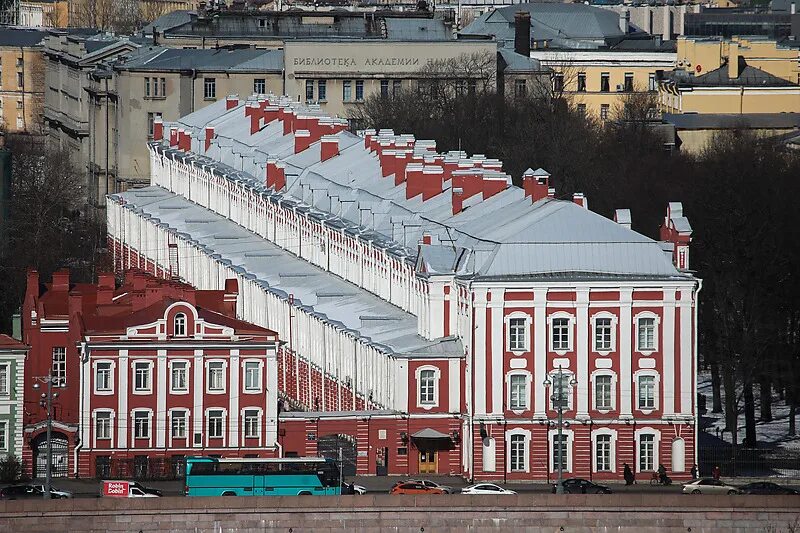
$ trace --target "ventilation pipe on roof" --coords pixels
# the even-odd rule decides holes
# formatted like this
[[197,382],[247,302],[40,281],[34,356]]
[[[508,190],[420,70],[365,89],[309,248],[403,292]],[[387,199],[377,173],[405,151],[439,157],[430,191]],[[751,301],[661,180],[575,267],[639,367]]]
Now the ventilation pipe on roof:
[[629,209],[615,209],[614,221],[618,224],[630,230],[632,225],[632,220],[631,213]]
[[516,13],[515,14],[515,38],[514,49],[516,53],[530,58],[531,36],[531,17],[529,12],[521,11]]

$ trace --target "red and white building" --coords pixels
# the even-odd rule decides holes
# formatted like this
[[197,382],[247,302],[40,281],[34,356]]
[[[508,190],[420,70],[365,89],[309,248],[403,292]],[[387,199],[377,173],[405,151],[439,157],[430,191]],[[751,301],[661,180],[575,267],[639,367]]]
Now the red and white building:
[[[105,477],[160,477],[180,475],[185,455],[279,456],[277,437],[277,335],[271,331],[235,319],[238,290],[236,280],[225,280],[221,290],[205,291],[140,272],[129,272],[124,284],[117,290],[113,274],[100,274],[98,284],[70,284],[68,271],[55,272],[52,283],[41,288],[37,272],[29,273],[24,309],[24,336],[34,352],[26,364],[26,385],[52,370],[56,392],[54,432],[54,474],[58,476]],[[24,454],[35,475],[42,476],[45,468],[45,411],[37,404],[40,392],[27,385],[25,430],[27,438]]]
[[[117,268],[144,268],[158,275],[173,275],[201,289],[218,289],[226,278],[236,278],[242,291],[236,307],[240,318],[275,331],[285,343],[278,355],[278,388],[293,410],[280,414],[279,439],[284,454],[328,454],[345,443],[356,471],[363,474],[451,473],[487,480],[550,479],[559,449],[564,449],[566,474],[597,479],[621,479],[624,462],[640,472],[651,472],[663,463],[673,478],[685,478],[696,457],[697,280],[687,268],[691,229],[678,202],[668,205],[659,243],[631,230],[628,210],[618,210],[614,222],[590,211],[582,194],[569,201],[555,199],[545,170],[525,172],[522,188],[513,186],[500,161],[459,152],[437,153],[434,142],[382,130],[350,134],[344,122],[271,94],[242,102],[233,96],[170,124],[157,123],[151,150],[152,187],[110,196],[108,211],[109,242]],[[552,396],[559,385],[566,399],[564,417],[570,424],[558,441]]]

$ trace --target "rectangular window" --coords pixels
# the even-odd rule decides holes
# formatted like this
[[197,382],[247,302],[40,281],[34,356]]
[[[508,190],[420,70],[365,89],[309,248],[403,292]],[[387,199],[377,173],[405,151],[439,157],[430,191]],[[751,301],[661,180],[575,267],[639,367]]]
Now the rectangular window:
[[613,349],[612,342],[612,318],[597,318],[595,322],[595,351],[609,351]]
[[247,438],[258,438],[259,434],[259,412],[256,410],[244,410],[244,436]]
[[597,435],[596,440],[596,447],[595,451],[596,461],[596,469],[598,472],[611,471],[611,435]]
[[420,404],[435,404],[435,370],[422,370],[419,375],[420,375],[419,390]]
[[136,411],[134,414],[134,437],[137,439],[145,439],[150,438],[150,424],[149,413],[141,411]]
[[188,369],[188,362],[184,361],[176,361],[172,363],[171,376],[171,388],[172,392],[186,392],[188,389],[187,375]]
[[18,72],[17,75],[17,84],[20,88],[24,87],[24,76],[22,72]]
[[556,318],[552,320],[551,331],[551,343],[553,351],[563,351],[570,350],[570,320],[567,318]]
[[522,97],[526,96],[527,92],[527,87],[525,79],[515,79],[514,92],[515,97]]
[[601,77],[600,90],[602,92],[610,92],[610,77],[609,73],[601,73]]
[[254,80],[254,93],[257,94],[266,94],[266,83],[264,78],[257,78],[255,79]]
[[216,99],[216,78],[204,78],[204,99]]
[[655,318],[640,318],[638,321],[638,351],[652,351],[656,349],[655,342],[655,324],[656,326]]
[[638,382],[638,403],[639,409],[655,409],[655,380],[654,376],[640,376]]
[[389,96],[389,80],[385,79],[381,79],[383,80],[380,80],[380,93],[381,97],[385,98]]
[[654,465],[654,450],[655,436],[651,434],[641,434],[639,441],[639,472],[653,471],[655,470]]
[[393,80],[392,93],[393,96],[399,96],[402,90],[402,81],[400,80]]
[[601,104],[600,114],[600,118],[604,121],[608,119],[609,115],[609,104]]
[[305,98],[306,102],[312,102],[314,99],[314,81],[312,80],[306,80],[306,91]]
[[525,435],[511,435],[510,440],[510,471],[515,472],[521,472],[525,471]]
[[569,409],[570,403],[570,387],[569,383],[570,379],[570,374],[553,374],[552,379],[553,386],[552,393],[552,399],[553,409],[557,410],[560,408],[565,410]]
[[0,421],[0,451],[8,451],[8,445],[7,432],[8,426],[6,421]]
[[553,441],[552,460],[553,468],[556,472],[559,468],[560,463],[562,470],[567,470],[567,435],[562,434],[560,438],[558,434],[553,434]]
[[466,80],[461,79],[456,81],[455,90],[455,95],[461,97],[459,96],[464,96],[466,93]]
[[318,100],[322,102],[327,101],[327,80],[323,79],[322,80],[318,80],[317,84],[318,88]]
[[111,412],[97,412],[95,420],[95,435],[96,439],[111,439]]
[[183,411],[173,411],[171,414],[171,434],[173,439],[185,439],[187,436],[187,412]]
[[652,92],[657,90],[656,74],[654,73],[649,73],[648,78],[648,90]]
[[140,392],[147,392],[151,391],[151,367],[149,362],[136,362],[134,365],[134,390]]
[[625,92],[633,92],[634,88],[634,77],[633,73],[625,73],[624,78],[624,86],[623,88]]
[[0,395],[6,396],[9,395],[9,365],[5,364],[0,366]]
[[144,89],[145,97],[150,97],[151,95],[151,78],[149,77],[145,77],[144,80]]
[[208,434],[209,438],[223,438],[223,410],[212,410],[208,412]]
[[166,97],[166,78],[162,77],[161,79],[160,77],[161,95],[162,97]]
[[52,350],[52,371],[53,385],[57,387],[61,386],[62,387],[66,385],[66,347],[54,347]]
[[247,391],[257,391],[261,389],[260,370],[260,366],[259,362],[253,361],[248,361],[244,363],[244,389]]
[[512,375],[510,378],[510,408],[513,410],[527,409],[527,377],[524,375]]
[[148,138],[152,138],[154,134],[154,126],[155,118],[160,118],[163,116],[159,111],[154,113],[147,113],[148,129]]
[[581,116],[585,116],[586,114],[586,104],[580,103],[581,104],[577,104],[577,111]]
[[344,102],[351,101],[352,97],[352,82],[349,80],[344,80],[342,83],[342,98]]
[[210,362],[208,365],[208,377],[207,375],[208,390],[217,392],[225,390],[224,375],[224,362]]
[[112,391],[111,380],[111,362],[101,362],[96,365],[95,386],[95,391]]
[[595,379],[595,407],[599,410],[608,410],[612,409],[612,376],[597,376]]
[[356,80],[355,85],[355,97],[356,101],[363,101],[364,99],[364,84],[363,80]]
[[577,91],[580,92],[586,92],[586,74],[582,72],[577,74]]
[[564,88],[564,78],[562,73],[556,73],[553,78],[553,89],[555,93],[559,93],[563,92]]
[[153,92],[153,94],[154,98],[158,98],[160,94],[159,88],[160,90],[159,79],[155,77],[152,80],[153,88],[152,86]]
[[525,318],[513,318],[509,320],[509,349],[512,351],[523,351],[527,349],[526,321]]

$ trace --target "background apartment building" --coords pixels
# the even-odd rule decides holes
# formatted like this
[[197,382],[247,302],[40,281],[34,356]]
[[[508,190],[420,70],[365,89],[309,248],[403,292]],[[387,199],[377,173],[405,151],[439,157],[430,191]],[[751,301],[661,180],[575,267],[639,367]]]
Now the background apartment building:
[[46,33],[37,30],[10,28],[4,28],[0,33],[0,129],[10,133],[40,133],[40,129],[44,93],[43,89],[45,73],[42,56],[42,42]]

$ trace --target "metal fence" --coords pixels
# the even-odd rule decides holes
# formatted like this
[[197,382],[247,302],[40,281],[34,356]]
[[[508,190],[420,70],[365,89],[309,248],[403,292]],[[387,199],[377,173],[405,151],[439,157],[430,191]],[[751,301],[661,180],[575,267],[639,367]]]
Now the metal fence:
[[718,466],[723,477],[765,477],[778,476],[792,478],[800,478],[800,453],[780,448],[748,448],[730,445],[706,446],[701,445],[699,451],[700,471],[703,476],[711,476],[713,467]]

